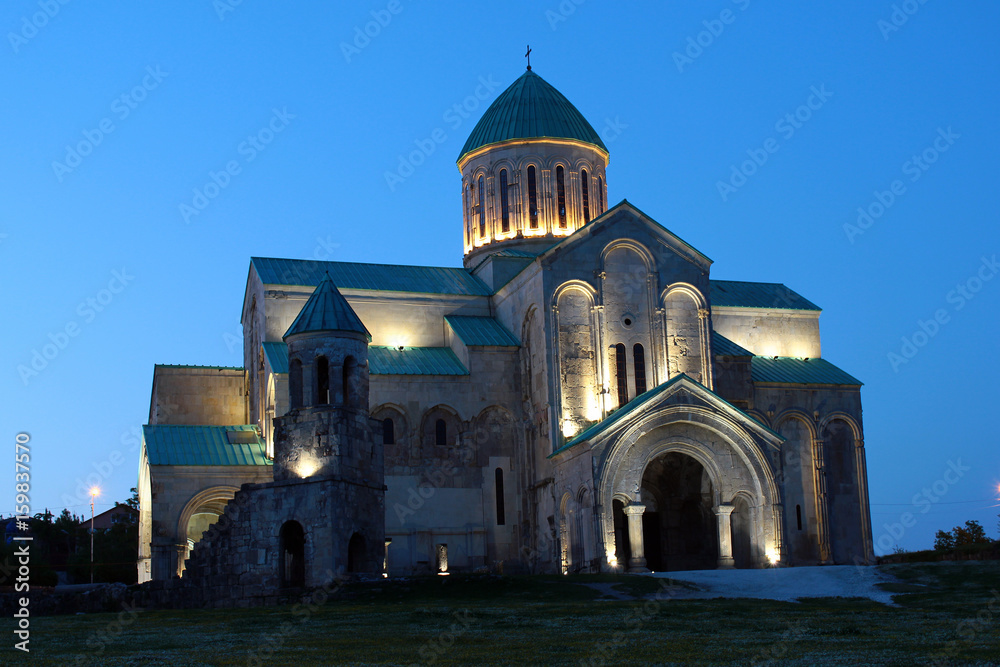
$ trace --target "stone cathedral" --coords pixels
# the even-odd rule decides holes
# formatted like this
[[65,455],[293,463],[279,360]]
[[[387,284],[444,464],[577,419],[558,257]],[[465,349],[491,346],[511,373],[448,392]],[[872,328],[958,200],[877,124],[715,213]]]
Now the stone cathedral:
[[609,153],[599,134],[567,99],[529,67],[485,112],[460,152],[463,259],[462,268],[251,258],[242,308],[243,368],[156,365],[140,463],[140,581],[215,576],[248,595],[280,587],[320,585],[337,571],[397,574],[454,571],[558,572],[644,571],[860,563],[873,561],[859,381],[821,356],[818,306],[781,284],[711,279],[712,260],[626,200],[611,206],[606,196]]

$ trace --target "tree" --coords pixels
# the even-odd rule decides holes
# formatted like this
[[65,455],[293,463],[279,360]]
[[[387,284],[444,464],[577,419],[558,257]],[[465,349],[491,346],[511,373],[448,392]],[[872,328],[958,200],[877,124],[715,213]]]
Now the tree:
[[938,530],[935,535],[934,550],[950,550],[954,548],[955,544],[955,539],[951,532]]
[[958,528],[955,529],[956,533],[956,546],[963,544],[978,544],[991,543],[990,539],[986,537],[985,531],[981,524],[975,520],[970,520],[965,522],[965,526],[962,530],[964,541],[958,541]]
[[985,530],[977,520],[967,520],[964,526],[957,526],[950,531],[937,531],[935,535],[934,549],[939,550],[951,550],[958,546],[978,544],[988,544],[992,542],[986,535]]

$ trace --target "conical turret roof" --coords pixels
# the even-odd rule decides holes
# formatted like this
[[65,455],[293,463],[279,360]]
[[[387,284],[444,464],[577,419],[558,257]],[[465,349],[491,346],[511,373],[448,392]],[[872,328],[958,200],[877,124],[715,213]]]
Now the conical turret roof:
[[342,331],[362,333],[371,341],[371,336],[358,316],[333,283],[327,272],[283,337],[284,339],[297,334],[327,331]]

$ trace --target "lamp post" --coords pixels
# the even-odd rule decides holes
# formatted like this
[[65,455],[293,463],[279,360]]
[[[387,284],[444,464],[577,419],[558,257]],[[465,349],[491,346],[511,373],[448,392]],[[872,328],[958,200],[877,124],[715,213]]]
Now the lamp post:
[[90,583],[94,584],[94,502],[97,495],[99,495],[100,491],[99,487],[94,487],[90,490],[92,517],[91,515],[90,540]]

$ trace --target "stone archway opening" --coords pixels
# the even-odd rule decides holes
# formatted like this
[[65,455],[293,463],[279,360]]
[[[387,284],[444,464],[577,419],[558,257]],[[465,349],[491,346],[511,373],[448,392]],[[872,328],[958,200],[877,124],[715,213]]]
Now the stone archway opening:
[[627,518],[624,511],[625,504],[617,498],[612,502],[613,510],[613,520],[615,539],[615,558],[617,567],[626,568],[631,558],[631,551],[628,534],[628,527]]
[[179,556],[177,566],[177,576],[183,576],[187,561],[195,547],[223,514],[226,506],[234,493],[227,490],[221,490],[215,493],[200,494],[190,501],[181,516],[180,523],[181,535],[184,539],[183,546],[179,551]]
[[731,514],[730,525],[732,549],[735,568],[753,568],[752,545],[752,533],[751,512],[749,504],[745,498],[737,497],[732,504],[734,508]]
[[359,533],[354,533],[350,539],[348,546],[347,563],[347,569],[348,573],[357,573],[366,572],[366,550],[364,537]]
[[281,528],[279,535],[281,559],[280,563],[282,588],[296,588],[305,586],[305,534],[302,525],[295,521],[288,521]]
[[713,511],[714,491],[711,479],[705,467],[693,457],[677,452],[669,452],[649,462],[642,478],[642,497],[646,506],[642,519],[642,533],[647,567],[654,571],[713,569],[719,564],[717,519]]

